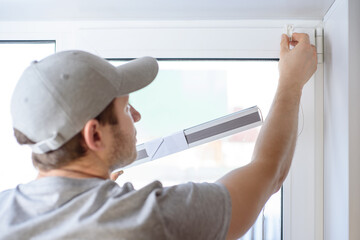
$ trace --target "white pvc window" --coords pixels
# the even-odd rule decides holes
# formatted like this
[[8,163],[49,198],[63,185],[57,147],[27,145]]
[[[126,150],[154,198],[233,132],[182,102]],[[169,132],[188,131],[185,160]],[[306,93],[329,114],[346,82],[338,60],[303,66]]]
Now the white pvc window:
[[[105,58],[128,59],[149,55],[157,58],[228,59],[279,59],[280,37],[284,30],[284,24],[294,24],[296,32],[304,32],[309,34],[311,43],[315,44],[315,28],[320,25],[322,21],[288,20],[250,20],[228,21],[125,21],[59,22],[55,24],[46,22],[10,22],[0,23],[0,40],[12,39],[25,40],[56,39],[57,51],[72,49],[80,49],[92,52]],[[306,239],[313,240],[322,239],[323,223],[323,204],[322,197],[323,193],[322,178],[322,119],[323,115],[322,104],[323,79],[322,64],[319,64],[317,73],[304,88],[302,99],[303,114],[300,115],[300,128],[303,132],[299,135],[293,163],[288,176],[283,186],[283,239],[288,240]],[[15,171],[7,175],[15,175]],[[30,168],[26,167],[26,171]]]
[[39,60],[55,52],[55,42],[41,41],[36,41],[6,42],[0,42],[0,64],[1,68],[0,73],[1,84],[0,93],[0,99],[1,119],[0,130],[1,136],[0,141],[1,155],[2,153],[0,172],[0,191],[7,189],[16,187],[19,183],[26,183],[36,178],[37,173],[32,164],[30,147],[20,146],[16,141],[13,132],[12,122],[10,112],[10,104],[11,96],[17,82],[25,68],[28,67],[33,60]]

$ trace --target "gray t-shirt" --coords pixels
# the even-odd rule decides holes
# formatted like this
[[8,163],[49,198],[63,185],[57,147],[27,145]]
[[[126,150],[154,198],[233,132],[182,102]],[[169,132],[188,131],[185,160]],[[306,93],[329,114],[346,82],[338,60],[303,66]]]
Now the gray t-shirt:
[[162,187],[161,182],[155,181],[139,190],[134,190],[132,184],[127,183],[122,187],[112,181],[94,178],[82,179],[76,179],[60,177],[47,177],[21,185],[16,188],[0,193],[0,239],[148,239],[193,239],[200,240],[225,239],[231,218],[231,200],[228,192],[223,185],[215,183],[190,183],[167,187]]

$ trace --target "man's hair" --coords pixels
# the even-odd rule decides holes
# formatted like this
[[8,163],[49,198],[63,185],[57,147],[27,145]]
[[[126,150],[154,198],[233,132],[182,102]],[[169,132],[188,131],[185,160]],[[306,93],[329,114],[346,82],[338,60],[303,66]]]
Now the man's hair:
[[[40,170],[46,171],[59,168],[69,164],[86,155],[87,149],[81,132],[77,134],[62,146],[58,149],[42,154],[32,153],[32,160],[34,167]],[[114,107],[114,100],[94,119],[98,120],[101,125],[105,125],[107,124],[114,125],[118,124],[118,120],[115,114]],[[33,144],[35,143],[22,133],[18,130],[14,128],[14,134],[17,141],[20,145],[27,144]]]

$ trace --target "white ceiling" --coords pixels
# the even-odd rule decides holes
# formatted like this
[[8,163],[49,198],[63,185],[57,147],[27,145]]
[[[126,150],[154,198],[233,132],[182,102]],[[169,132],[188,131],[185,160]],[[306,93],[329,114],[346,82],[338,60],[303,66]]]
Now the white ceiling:
[[41,21],[104,20],[216,20],[249,19],[322,19],[335,0],[0,0],[0,21]]

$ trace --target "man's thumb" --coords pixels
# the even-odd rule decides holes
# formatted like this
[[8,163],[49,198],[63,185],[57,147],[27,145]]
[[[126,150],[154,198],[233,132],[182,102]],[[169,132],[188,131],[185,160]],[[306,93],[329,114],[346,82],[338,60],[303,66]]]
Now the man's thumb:
[[289,39],[287,35],[286,34],[282,34],[282,36],[280,46],[280,55],[282,55],[284,53],[289,51]]

